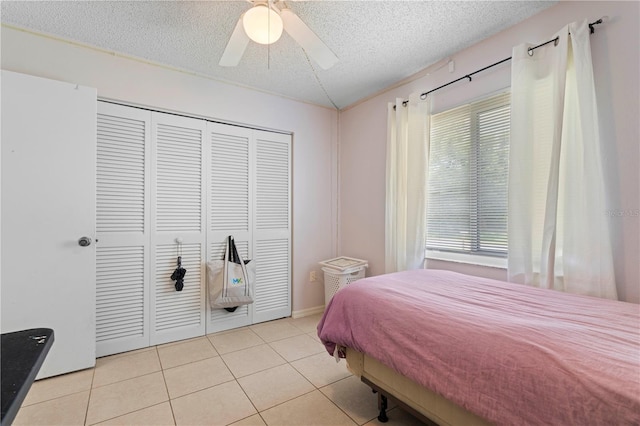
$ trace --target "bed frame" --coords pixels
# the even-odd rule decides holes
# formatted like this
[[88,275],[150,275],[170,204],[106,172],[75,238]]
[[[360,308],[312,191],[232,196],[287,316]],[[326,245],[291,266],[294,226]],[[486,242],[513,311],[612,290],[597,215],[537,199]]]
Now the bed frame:
[[351,348],[347,348],[346,357],[348,369],[356,376],[378,393],[378,407],[380,411],[378,420],[385,423],[388,419],[386,414],[387,404],[387,399],[391,399],[398,405],[425,423],[431,425],[449,426],[460,425],[488,426],[490,423],[402,375],[369,356]]

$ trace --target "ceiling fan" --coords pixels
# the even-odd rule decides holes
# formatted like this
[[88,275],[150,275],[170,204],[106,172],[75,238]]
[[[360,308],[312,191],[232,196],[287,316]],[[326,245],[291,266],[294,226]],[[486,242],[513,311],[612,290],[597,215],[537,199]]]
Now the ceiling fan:
[[289,34],[322,69],[329,69],[338,62],[338,58],[302,20],[282,2],[273,3],[269,1],[255,1],[252,8],[241,15],[238,21],[219,62],[220,66],[232,67],[238,64],[248,44],[250,39],[261,44],[270,44],[278,40],[283,29]]

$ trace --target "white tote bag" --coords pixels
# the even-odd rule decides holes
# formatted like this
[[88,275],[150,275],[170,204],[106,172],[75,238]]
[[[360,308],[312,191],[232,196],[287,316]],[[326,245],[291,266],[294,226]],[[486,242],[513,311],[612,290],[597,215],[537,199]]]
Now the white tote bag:
[[239,306],[253,303],[253,289],[255,281],[255,262],[250,260],[245,263],[237,251],[233,237],[229,236],[227,241],[224,259],[211,261],[207,263],[207,278],[209,290],[209,298],[211,308],[224,308],[232,312]]

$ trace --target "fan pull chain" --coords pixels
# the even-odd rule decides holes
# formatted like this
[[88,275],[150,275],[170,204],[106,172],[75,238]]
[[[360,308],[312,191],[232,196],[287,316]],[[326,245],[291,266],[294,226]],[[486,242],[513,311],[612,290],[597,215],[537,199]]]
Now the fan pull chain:
[[302,50],[305,55],[305,57],[311,68],[314,76],[317,82],[329,101],[330,101],[333,106],[336,110],[339,110],[338,106],[335,103],[328,93],[321,81],[314,66],[313,65],[305,49],[303,47]]

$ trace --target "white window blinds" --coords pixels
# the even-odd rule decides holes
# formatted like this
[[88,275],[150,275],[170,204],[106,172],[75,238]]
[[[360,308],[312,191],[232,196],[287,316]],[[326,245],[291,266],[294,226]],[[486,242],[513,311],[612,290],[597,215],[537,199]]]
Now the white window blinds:
[[510,112],[509,93],[501,94],[431,116],[427,222],[427,249],[431,250],[506,257],[507,253],[507,191]]

